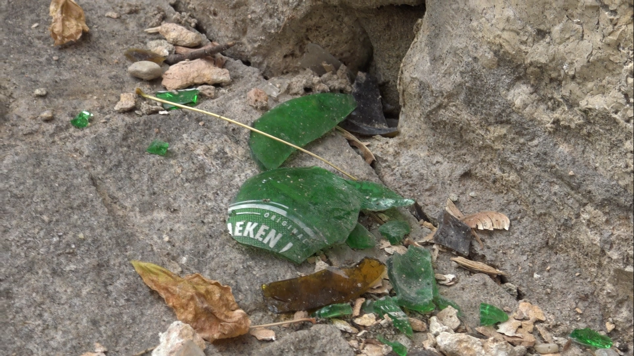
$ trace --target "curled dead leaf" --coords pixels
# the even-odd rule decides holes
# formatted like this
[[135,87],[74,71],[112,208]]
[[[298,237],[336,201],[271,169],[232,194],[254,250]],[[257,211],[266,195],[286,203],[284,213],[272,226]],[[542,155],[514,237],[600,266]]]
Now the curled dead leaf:
[[50,33],[55,45],[61,45],[71,41],[76,41],[81,37],[83,32],[88,32],[89,29],[85,21],[85,15],[83,10],[74,0],[52,0],[49,9],[49,13],[52,18],[52,22],[49,28]]
[[218,339],[232,338],[249,332],[250,321],[246,313],[237,306],[230,287],[221,285],[218,281],[209,280],[198,274],[189,275],[182,278],[155,264],[138,261],[131,261],[136,271],[150,288],[158,292],[165,301],[175,312],[178,319],[192,326],[205,340],[212,342]]
[[472,214],[468,215],[461,219],[465,224],[472,228],[476,228],[480,230],[484,230],[503,229],[508,230],[510,226],[510,221],[508,217],[504,214],[498,212],[492,211],[485,211]]
[[451,199],[447,199],[446,204],[446,210],[455,217],[459,219],[463,219],[465,217],[463,213],[458,209]]
[[350,144],[358,148],[367,164],[371,164],[376,159],[372,152],[368,148],[367,146],[356,137],[346,130],[338,126],[334,127],[348,140]]

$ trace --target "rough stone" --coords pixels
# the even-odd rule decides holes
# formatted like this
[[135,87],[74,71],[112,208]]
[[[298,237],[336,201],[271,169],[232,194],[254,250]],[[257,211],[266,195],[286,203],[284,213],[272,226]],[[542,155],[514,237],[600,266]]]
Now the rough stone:
[[130,111],[134,109],[136,105],[136,94],[134,93],[122,93],[121,95],[120,93],[120,98],[119,102],[115,105],[114,110],[118,112],[125,112]]
[[294,355],[301,356],[318,355],[343,356],[348,355],[352,356],[354,353],[338,329],[330,325],[316,325],[307,330],[303,330],[290,334],[274,343],[269,345],[254,353],[254,356],[279,356]]
[[163,74],[163,70],[160,65],[153,62],[147,61],[139,61],[132,64],[128,67],[128,72],[131,76],[148,81],[158,78]]
[[[429,0],[416,37],[402,63],[399,79],[399,90],[402,109],[399,122],[401,135],[391,140],[381,139],[373,145],[379,175],[388,186],[398,187],[398,191],[417,200],[427,215],[436,216],[448,197],[439,192],[451,192],[464,197],[460,209],[467,213],[488,210],[503,211],[511,218],[512,226],[508,232],[479,233],[485,240],[484,248],[475,247],[477,253],[501,270],[514,272],[507,279],[556,320],[576,320],[575,306],[584,311],[583,320],[599,330],[610,316],[619,330],[632,340],[632,305],[631,301],[632,279],[621,272],[632,265],[633,171],[631,87],[626,84],[632,69],[632,3],[615,1],[611,11],[593,2],[555,2],[538,0],[497,6],[492,0],[463,3]],[[584,295],[581,305],[561,307],[575,302]]]
[[152,40],[147,42],[147,48],[151,51],[161,56],[167,56],[172,53],[174,52],[174,46],[167,41],[165,40]]
[[446,326],[455,331],[461,324],[460,320],[457,315],[458,311],[451,306],[448,306],[437,314],[437,318],[439,322]]
[[36,90],[35,88],[33,95],[37,97],[43,97],[47,95],[48,93],[46,89],[44,88],[37,88]]
[[437,345],[439,350],[448,356],[493,356],[497,355],[514,356],[519,356],[517,351],[512,346],[505,342],[498,341],[492,338],[485,340],[479,339],[466,334],[456,333],[450,333],[444,332],[439,334],[436,338]]
[[199,84],[227,84],[231,82],[231,78],[228,70],[224,68],[219,68],[214,65],[213,62],[205,59],[198,59],[191,61],[187,60],[178,63],[170,67],[163,75],[162,85],[168,90],[180,89]]
[[[202,41],[202,36],[198,33],[190,30],[180,25],[173,23],[164,23],[156,29],[156,32],[160,33],[169,43],[174,45],[188,47],[196,47],[200,45]],[[153,29],[150,31],[154,33]],[[151,30],[146,30],[147,32]]]
[[534,346],[535,351],[536,351],[541,354],[555,353],[559,351],[559,347],[557,344],[551,343],[547,343],[545,344],[538,344]]
[[268,95],[262,89],[254,88],[247,93],[247,104],[257,109],[266,109],[268,106]]
[[54,115],[52,111],[53,110],[46,110],[39,115],[39,118],[43,121],[50,121],[54,119]]
[[194,347],[200,352],[206,348],[205,342],[200,335],[198,335],[194,329],[189,325],[176,320],[168,327],[167,331],[160,334],[160,343],[152,352],[152,356],[169,356],[177,354],[187,341],[192,342]]

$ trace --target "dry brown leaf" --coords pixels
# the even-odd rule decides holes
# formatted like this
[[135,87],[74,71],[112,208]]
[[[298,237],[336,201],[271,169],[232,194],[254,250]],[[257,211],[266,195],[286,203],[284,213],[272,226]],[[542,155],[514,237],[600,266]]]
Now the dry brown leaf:
[[132,261],[134,268],[148,286],[159,293],[165,301],[175,312],[178,319],[190,325],[206,340],[210,342],[219,339],[230,338],[245,334],[249,331],[250,321],[246,313],[237,306],[230,287],[221,285],[218,281],[209,280],[198,274],[189,275],[182,278],[159,266],[149,263],[137,261]]
[[257,329],[252,329],[248,332],[258,340],[263,341],[275,341],[276,336],[274,331],[269,329],[263,328],[255,328]]
[[352,316],[355,317],[359,316],[361,311],[362,306],[366,299],[361,297],[356,299],[354,304]]
[[336,129],[341,132],[344,137],[349,141],[349,143],[358,148],[362,154],[363,157],[367,164],[371,164],[376,159],[372,152],[370,151],[364,143],[359,140],[352,134],[346,130],[336,125]]
[[468,269],[478,272],[495,275],[505,275],[507,274],[483,263],[474,261],[461,257],[454,257],[456,258],[451,258],[451,260]]
[[476,228],[480,230],[484,230],[503,229],[508,230],[510,225],[510,221],[508,217],[501,213],[493,211],[484,211],[473,214],[468,215],[461,219],[465,224],[472,228]]
[[72,0],[52,0],[49,9],[49,13],[52,18],[52,22],[49,29],[55,45],[61,45],[71,41],[76,41],[81,37],[83,32],[87,32],[90,30],[86,24],[84,12],[80,6]]
[[463,213],[457,208],[451,199],[447,199],[446,204],[446,210],[451,214],[458,219],[462,219],[465,217]]

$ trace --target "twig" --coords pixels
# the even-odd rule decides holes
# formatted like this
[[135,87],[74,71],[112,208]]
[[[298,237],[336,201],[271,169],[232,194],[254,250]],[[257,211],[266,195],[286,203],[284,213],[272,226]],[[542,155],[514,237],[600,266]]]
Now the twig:
[[136,94],[148,99],[163,103],[169,104],[180,108],[196,112],[215,117],[247,129],[292,147],[324,162],[351,179],[356,181],[358,179],[327,160],[313,153],[298,146],[267,133],[226,117],[213,113],[179,104],[148,95],[139,88],[135,90]]
[[303,318],[299,319],[280,322],[251,326],[250,329],[259,328],[274,326],[290,324],[295,323],[306,322],[310,322],[314,324],[316,323],[316,319],[314,318]]
[[367,164],[371,164],[376,159],[372,152],[368,148],[368,147],[352,134],[346,130],[336,125],[335,129],[341,133],[349,142],[360,150]]
[[192,60],[213,55],[224,51],[232,47],[237,43],[234,42],[228,42],[228,43],[210,47],[204,47],[200,49],[192,51],[186,54],[172,54],[166,57],[165,63],[170,64],[174,64],[184,60]]
[[154,350],[157,346],[155,346],[150,348],[149,348],[137,353],[131,356],[140,356],[145,354]]

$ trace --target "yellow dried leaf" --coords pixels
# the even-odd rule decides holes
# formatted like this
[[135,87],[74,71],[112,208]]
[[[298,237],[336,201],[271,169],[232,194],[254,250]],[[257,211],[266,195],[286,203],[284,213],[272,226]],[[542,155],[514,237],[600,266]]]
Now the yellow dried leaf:
[[134,268],[148,286],[159,293],[164,300],[175,312],[179,320],[192,326],[205,340],[212,342],[218,339],[230,338],[245,334],[249,331],[250,321],[246,313],[237,306],[230,287],[221,285],[218,281],[209,280],[198,274],[189,275],[182,278],[159,266],[149,263],[137,261],[132,261]]
[[480,230],[484,230],[503,229],[508,230],[510,226],[510,222],[509,218],[505,215],[501,213],[493,211],[485,211],[472,214],[468,215],[461,219],[465,224],[472,228],[476,228]]
[[86,24],[84,12],[80,6],[72,0],[52,0],[49,9],[49,13],[52,18],[52,22],[49,29],[55,45],[61,45],[71,41],[76,41],[81,37],[83,32],[87,32],[90,30]]

